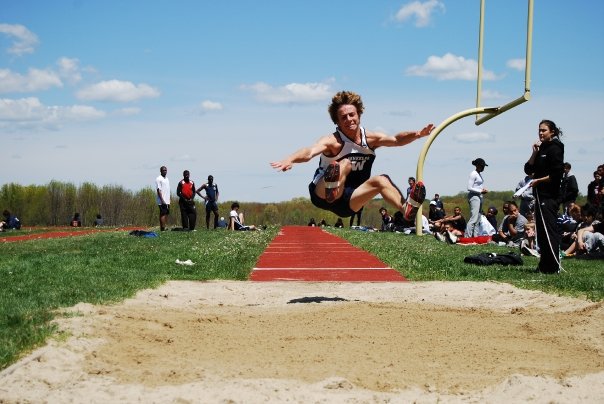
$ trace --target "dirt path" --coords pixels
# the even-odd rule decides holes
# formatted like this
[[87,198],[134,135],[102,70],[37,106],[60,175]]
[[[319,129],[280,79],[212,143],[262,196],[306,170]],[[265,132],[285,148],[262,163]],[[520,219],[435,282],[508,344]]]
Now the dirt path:
[[[604,402],[604,305],[517,289],[506,284],[461,282],[376,283],[230,282],[170,282],[155,290],[141,291],[137,296],[118,305],[100,307],[83,304],[68,310],[73,313],[60,320],[63,336],[0,374],[0,402],[232,402],[236,403],[271,402],[448,402]],[[287,303],[305,297],[322,303]]]

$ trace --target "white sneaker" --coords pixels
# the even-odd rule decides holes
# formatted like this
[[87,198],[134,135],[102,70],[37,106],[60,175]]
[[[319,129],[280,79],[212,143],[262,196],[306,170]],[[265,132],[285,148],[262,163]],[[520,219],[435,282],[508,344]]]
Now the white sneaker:
[[447,241],[452,244],[453,244],[457,243],[458,239],[458,237],[450,231],[447,231]]
[[442,233],[438,232],[435,232],[434,235],[437,240],[442,242],[446,242],[445,237]]
[[533,256],[539,258],[540,258],[540,254],[534,249],[529,248],[527,245],[523,245],[521,248],[521,252],[525,255],[529,256]]

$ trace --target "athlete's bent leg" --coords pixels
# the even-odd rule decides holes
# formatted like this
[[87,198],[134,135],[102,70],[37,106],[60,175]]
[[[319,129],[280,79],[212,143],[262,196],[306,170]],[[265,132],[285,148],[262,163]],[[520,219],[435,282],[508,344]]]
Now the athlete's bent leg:
[[388,175],[383,174],[381,175],[372,177],[356,189],[351,196],[350,204],[350,208],[355,211],[359,210],[367,203],[379,194],[392,206],[399,211],[403,211],[402,193],[391,180]]

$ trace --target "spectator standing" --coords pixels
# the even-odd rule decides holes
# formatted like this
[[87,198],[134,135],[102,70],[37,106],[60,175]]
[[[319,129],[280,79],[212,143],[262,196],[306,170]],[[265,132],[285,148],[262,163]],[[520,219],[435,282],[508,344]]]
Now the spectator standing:
[[355,212],[350,218],[349,228],[350,226],[351,228],[354,224],[354,220],[356,216],[356,226],[360,226],[361,220],[362,215],[364,207],[362,207],[359,211]]
[[416,179],[413,177],[409,177],[408,180],[409,187],[407,189],[406,193],[406,197],[408,198],[416,183]]
[[446,212],[444,208],[444,204],[440,198],[439,194],[437,193],[436,193],[433,200],[430,202],[435,202],[436,206],[437,209],[442,211],[443,212],[443,216],[446,215]]
[[574,175],[569,174],[572,167],[569,162],[564,162],[564,172],[561,183],[560,197],[560,201],[563,207],[563,212],[568,213],[569,206],[575,203],[578,196],[579,191],[577,181]]
[[343,219],[338,217],[338,218],[334,226],[336,228],[343,228],[344,226],[344,225],[342,220]]
[[525,163],[524,170],[526,174],[533,174],[534,179],[531,184],[535,198],[535,216],[537,241],[541,255],[538,267],[536,271],[541,273],[550,274],[559,273],[561,269],[560,262],[560,245],[561,235],[556,223],[559,209],[560,185],[564,169],[564,145],[559,139],[563,132],[550,120],[542,120],[539,125],[539,140],[532,145],[532,152],[529,160]]
[[159,208],[159,212],[160,230],[162,231],[166,230],[167,220],[170,213],[170,183],[167,177],[167,167],[163,165],[160,169],[160,175],[156,178],[155,182],[156,194],[156,202]]
[[[528,214],[534,210],[534,199],[532,187],[528,186],[520,195],[517,196],[520,200],[519,210],[521,215],[527,217]],[[515,191],[519,191],[532,181],[532,175],[526,175],[518,184]]]
[[[218,224],[219,215],[218,206],[219,192],[218,187],[216,183],[214,183],[214,178],[211,174],[208,177],[208,182],[202,185],[196,192],[205,200],[206,220],[206,226],[208,230],[210,227],[210,217],[213,212],[214,218],[214,229],[216,229]],[[206,194],[204,197],[200,192],[205,189]]]
[[476,167],[470,174],[468,181],[468,202],[470,209],[470,218],[467,224],[466,230],[465,232],[468,237],[474,237],[478,236],[478,230],[477,228],[482,210],[483,195],[489,191],[483,186],[484,181],[481,174],[487,165],[484,159],[478,158],[471,162]]
[[194,231],[196,226],[196,220],[197,218],[195,202],[194,200],[196,189],[194,182],[190,178],[190,174],[189,170],[183,170],[183,179],[178,183],[176,193],[179,198],[179,206],[181,214],[182,229],[185,230]]
[[598,210],[600,210],[602,204],[601,202],[604,196],[604,177],[600,174],[600,170],[596,170],[593,174],[594,180],[589,183],[587,189],[587,199],[590,204]]

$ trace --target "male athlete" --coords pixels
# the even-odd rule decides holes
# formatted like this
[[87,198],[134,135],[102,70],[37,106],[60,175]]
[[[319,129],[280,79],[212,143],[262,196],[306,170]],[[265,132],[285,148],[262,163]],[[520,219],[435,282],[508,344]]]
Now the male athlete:
[[375,156],[375,149],[382,146],[391,147],[407,145],[415,140],[429,135],[434,127],[431,123],[420,131],[414,132],[401,132],[393,136],[378,132],[367,131],[359,124],[364,107],[360,96],[353,92],[341,91],[334,96],[328,109],[331,119],[337,126],[335,132],[319,139],[314,145],[300,149],[281,161],[270,163],[272,167],[280,171],[289,171],[294,164],[307,162],[320,154],[319,166],[309,187],[310,199],[315,206],[332,212],[341,217],[349,217],[356,213],[378,193],[390,204],[403,213],[405,220],[413,222],[418,208],[425,199],[425,188],[422,182],[417,182],[409,197],[405,199],[400,191],[391,180],[389,176],[384,174],[371,177],[371,169]]
[[[218,219],[219,217],[218,204],[217,204],[219,196],[218,186],[214,183],[214,179],[212,175],[208,175],[208,182],[203,184],[196,192],[205,200],[206,218],[206,226],[208,230],[210,227],[210,216],[212,212],[214,215],[214,229],[218,229]],[[203,196],[201,193],[202,189],[206,191],[206,196]]]

